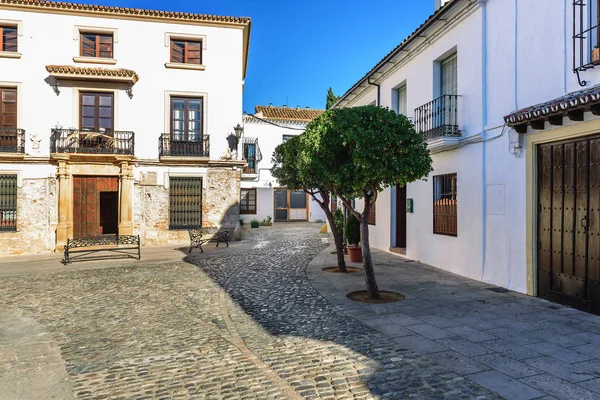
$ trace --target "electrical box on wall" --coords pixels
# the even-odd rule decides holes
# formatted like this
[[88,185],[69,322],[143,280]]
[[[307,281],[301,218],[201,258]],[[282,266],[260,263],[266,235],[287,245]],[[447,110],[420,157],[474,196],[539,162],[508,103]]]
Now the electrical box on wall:
[[406,203],[406,212],[409,213],[413,213],[413,199],[411,198],[407,198]]

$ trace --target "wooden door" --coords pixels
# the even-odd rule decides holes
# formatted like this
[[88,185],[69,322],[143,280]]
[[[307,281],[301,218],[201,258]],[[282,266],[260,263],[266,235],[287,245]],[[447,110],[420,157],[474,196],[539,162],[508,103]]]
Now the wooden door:
[[112,131],[114,127],[114,101],[112,93],[105,93],[83,92],[80,95],[80,129],[83,131],[90,131],[97,132],[103,129],[108,132]]
[[406,187],[398,185],[396,188],[396,247],[401,248],[406,248],[407,230],[407,222],[406,201],[407,197],[406,191]]
[[90,237],[112,233],[117,233],[118,221],[118,177],[73,176],[73,238]]
[[600,138],[594,137],[574,141],[554,143],[538,146],[538,292],[539,296],[588,310],[600,313],[600,215]]

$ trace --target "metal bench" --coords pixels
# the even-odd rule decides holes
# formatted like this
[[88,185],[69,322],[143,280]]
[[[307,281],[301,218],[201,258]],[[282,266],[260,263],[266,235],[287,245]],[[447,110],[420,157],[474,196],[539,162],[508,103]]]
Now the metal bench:
[[228,244],[230,235],[228,230],[223,230],[216,227],[204,227],[199,229],[192,229],[188,231],[190,238],[190,247],[189,252],[190,254],[193,248],[199,248],[203,254],[202,246],[206,243],[210,241],[216,241],[217,243],[216,248],[222,241],[228,248]]
[[[67,243],[64,247],[64,255],[63,264],[67,264],[75,261],[79,261],[108,258],[134,258],[141,259],[141,252],[139,235],[101,235],[103,236],[68,239]],[[101,256],[94,256],[100,252],[107,252],[111,253]]]

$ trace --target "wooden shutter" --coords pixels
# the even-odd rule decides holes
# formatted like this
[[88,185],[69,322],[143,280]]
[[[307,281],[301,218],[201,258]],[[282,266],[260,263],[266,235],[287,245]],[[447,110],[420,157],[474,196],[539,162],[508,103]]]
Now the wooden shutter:
[[171,40],[171,62],[175,63],[202,64],[202,41],[196,41]]
[[17,27],[11,26],[0,26],[0,50],[8,52],[17,52],[18,48],[18,34]]
[[16,89],[0,88],[0,128],[17,128],[17,93]]
[[113,34],[108,34],[83,33],[80,35],[81,47],[80,55],[85,57],[108,58],[113,58]]

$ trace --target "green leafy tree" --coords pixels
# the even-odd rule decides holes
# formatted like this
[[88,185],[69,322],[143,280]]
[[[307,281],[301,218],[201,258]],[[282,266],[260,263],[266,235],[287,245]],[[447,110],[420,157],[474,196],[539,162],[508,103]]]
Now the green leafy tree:
[[332,88],[330,86],[329,88],[326,97],[326,110],[330,109],[338,100],[340,97],[341,96],[336,96],[333,92]]
[[[370,249],[368,217],[379,192],[388,187],[400,185],[426,178],[431,171],[432,162],[424,137],[415,130],[413,125],[406,117],[388,109],[370,105],[352,108],[332,109],[327,111],[310,123],[301,138],[298,168],[307,175],[319,174],[321,180],[328,185],[324,188],[336,194],[346,207],[360,222],[363,260],[367,290],[370,298],[380,298],[375,277]],[[352,199],[362,199],[362,210],[352,206]]]
[[297,162],[301,144],[301,135],[288,140],[277,146],[272,157],[272,164],[271,173],[277,179],[280,184],[284,185],[290,189],[299,190],[303,190],[311,196],[319,205],[323,209],[333,235],[336,248],[337,260],[338,267],[341,272],[347,272],[344,256],[343,227],[340,229],[331,210],[331,198],[330,193],[326,187],[325,183],[322,179],[322,175],[317,174],[313,175],[299,168],[299,163]]

